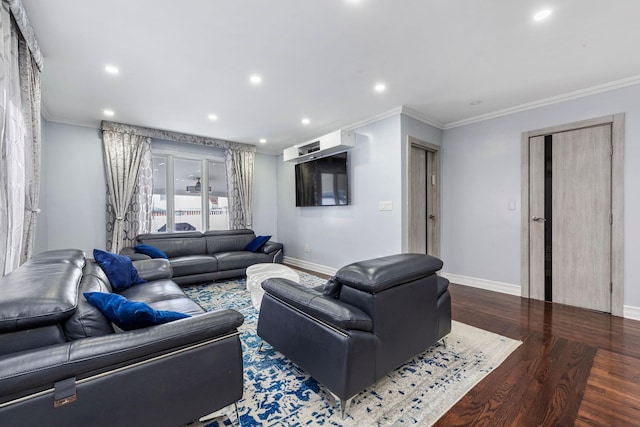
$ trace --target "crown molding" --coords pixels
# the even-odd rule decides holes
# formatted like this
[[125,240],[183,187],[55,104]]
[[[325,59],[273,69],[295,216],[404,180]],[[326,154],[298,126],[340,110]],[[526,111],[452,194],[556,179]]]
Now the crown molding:
[[53,116],[51,116],[48,112],[45,116],[44,112],[42,115],[47,122],[54,123],[69,125],[73,126],[89,128],[94,129],[100,129],[100,121],[92,122],[87,122],[75,121],[63,119]]
[[445,124],[441,122],[428,117],[421,113],[415,110],[410,108],[411,107],[401,106],[401,112],[402,114],[420,121],[436,128],[440,130],[444,130]]
[[402,106],[400,106],[376,115],[351,124],[351,125],[344,126],[340,129],[347,131],[353,131],[358,128],[360,128],[391,117],[401,114],[402,110]]
[[606,83],[588,88],[579,90],[556,96],[547,98],[513,107],[477,116],[471,118],[449,123],[444,126],[442,130],[447,130],[466,125],[529,110],[572,100],[613,90],[635,85],[640,84],[640,75],[636,75],[631,77]]

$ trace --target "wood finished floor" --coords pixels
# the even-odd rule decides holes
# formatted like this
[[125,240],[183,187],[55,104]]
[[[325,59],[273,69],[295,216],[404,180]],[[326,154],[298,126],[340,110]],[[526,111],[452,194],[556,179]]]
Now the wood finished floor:
[[[547,303],[451,283],[452,317],[456,320],[524,342],[499,367],[471,390],[436,423],[436,427],[465,426],[590,426],[640,426],[640,322],[564,305]],[[323,277],[329,277],[309,270],[302,270]]]
[[548,303],[453,284],[449,287],[452,295],[452,315],[453,319],[524,342],[504,363],[477,385],[434,425],[441,426],[640,426],[640,322],[568,306]]

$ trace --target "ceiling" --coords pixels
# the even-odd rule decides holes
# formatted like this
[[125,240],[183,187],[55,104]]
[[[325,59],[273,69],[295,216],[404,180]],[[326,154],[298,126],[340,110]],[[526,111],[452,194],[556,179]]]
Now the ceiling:
[[[46,61],[42,77],[43,114],[46,120],[97,127],[102,119],[258,145],[259,152],[278,153],[284,148],[404,107],[414,116],[445,129],[489,115],[530,105],[549,99],[608,87],[640,83],[640,56],[638,52],[640,4],[637,0],[541,0],[524,1],[502,0],[181,0],[116,0],[102,1],[70,0],[22,0]],[[533,14],[546,7],[553,11],[548,19],[535,23]],[[113,76],[104,71],[106,65],[115,65],[120,72]],[[262,81],[258,86],[248,80],[251,74],[260,74]],[[374,92],[375,83],[386,83],[385,92]],[[114,111],[113,117],[104,116],[105,108]],[[216,121],[208,120],[210,114],[218,116]],[[310,124],[300,123],[306,116]]]

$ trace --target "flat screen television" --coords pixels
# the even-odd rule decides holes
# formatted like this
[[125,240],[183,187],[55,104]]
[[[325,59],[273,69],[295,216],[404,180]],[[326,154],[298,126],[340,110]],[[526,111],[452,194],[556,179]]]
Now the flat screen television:
[[320,158],[295,165],[296,203],[296,207],[319,206],[337,206],[349,204],[348,183],[348,159],[347,152],[342,153]]

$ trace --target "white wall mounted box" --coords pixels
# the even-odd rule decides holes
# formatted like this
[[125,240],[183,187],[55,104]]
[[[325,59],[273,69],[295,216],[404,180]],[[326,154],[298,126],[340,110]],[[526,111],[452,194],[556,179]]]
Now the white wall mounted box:
[[344,151],[355,146],[355,133],[352,131],[345,131],[339,130],[323,136],[319,138],[288,148],[283,151],[283,161],[304,161]]

